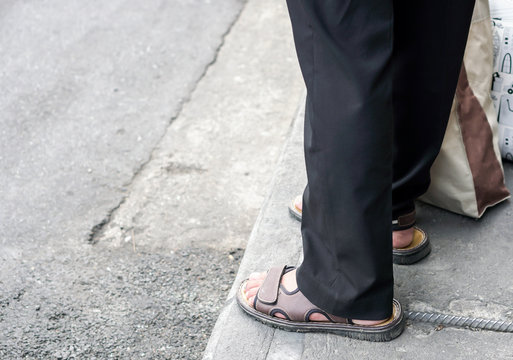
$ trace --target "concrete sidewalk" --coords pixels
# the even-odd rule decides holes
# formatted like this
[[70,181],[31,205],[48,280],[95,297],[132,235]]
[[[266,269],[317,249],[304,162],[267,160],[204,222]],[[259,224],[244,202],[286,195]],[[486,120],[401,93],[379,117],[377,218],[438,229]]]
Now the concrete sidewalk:
[[[402,336],[390,343],[373,343],[349,339],[333,335],[289,333],[263,325],[247,316],[238,308],[234,296],[239,283],[253,271],[262,271],[275,264],[299,264],[301,256],[300,224],[289,216],[286,206],[293,197],[301,192],[306,181],[302,151],[302,111],[294,122],[294,129],[282,155],[268,199],[262,209],[251,236],[236,279],[204,353],[204,359],[280,359],[435,359],[513,359],[513,334],[442,327],[431,324],[409,322]],[[513,321],[513,244],[511,240],[513,205],[508,201],[489,210],[481,220],[477,221],[423,204],[418,203],[418,222],[431,236],[433,253],[426,259],[413,266],[395,266],[396,296],[407,310],[429,311],[467,316]],[[509,188],[513,188],[513,165],[504,164]]]

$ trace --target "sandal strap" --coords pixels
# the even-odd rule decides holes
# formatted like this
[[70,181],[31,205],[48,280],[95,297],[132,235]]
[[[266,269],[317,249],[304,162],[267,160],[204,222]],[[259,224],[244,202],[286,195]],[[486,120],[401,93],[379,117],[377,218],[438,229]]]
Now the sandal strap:
[[416,211],[414,210],[406,214],[399,216],[398,217],[398,218],[393,220],[392,223],[393,231],[404,230],[413,227],[416,221]]
[[277,302],[279,288],[282,276],[286,266],[285,265],[281,266],[277,266],[273,267],[269,270],[265,279],[258,292],[258,301],[259,301],[265,304],[273,304]]
[[320,309],[313,304],[297,289],[291,292],[287,292],[280,286],[281,278],[288,268],[285,266],[278,266],[270,269],[255,298],[254,308],[258,311],[273,316],[277,313],[281,313],[288,320],[304,322],[309,322],[310,315],[317,313],[323,314],[328,319],[332,322],[349,324],[352,322],[348,319],[332,315]]

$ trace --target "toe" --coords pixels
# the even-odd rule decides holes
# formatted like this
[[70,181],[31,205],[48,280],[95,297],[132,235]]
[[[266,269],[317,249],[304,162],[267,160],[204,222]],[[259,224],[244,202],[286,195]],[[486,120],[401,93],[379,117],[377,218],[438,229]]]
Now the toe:
[[263,282],[263,280],[249,280],[246,282],[246,286],[245,288],[246,292],[254,288],[257,288],[261,286]]
[[246,283],[244,291],[246,297],[249,305],[253,306],[254,299],[259,289],[262,285],[267,275],[267,272],[253,272],[249,277]]
[[257,293],[259,289],[259,287],[255,287],[253,288],[252,288],[246,291],[246,297],[249,298],[254,297]]
[[294,204],[297,209],[302,210],[302,196],[298,196],[295,200]]
[[250,273],[249,279],[252,280],[260,280],[264,278],[265,278],[266,274],[265,272],[255,272],[251,274]]

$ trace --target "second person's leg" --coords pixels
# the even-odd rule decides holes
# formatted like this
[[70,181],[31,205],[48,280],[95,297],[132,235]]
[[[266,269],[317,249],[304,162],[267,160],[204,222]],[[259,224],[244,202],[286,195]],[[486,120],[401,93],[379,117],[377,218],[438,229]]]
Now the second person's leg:
[[[394,105],[393,220],[414,211],[414,199],[426,192],[430,182],[430,168],[439,152],[445,132],[460,70],[474,6],[475,0],[420,0],[414,1],[394,0],[393,101]],[[407,228],[410,222],[406,221],[402,228]]]

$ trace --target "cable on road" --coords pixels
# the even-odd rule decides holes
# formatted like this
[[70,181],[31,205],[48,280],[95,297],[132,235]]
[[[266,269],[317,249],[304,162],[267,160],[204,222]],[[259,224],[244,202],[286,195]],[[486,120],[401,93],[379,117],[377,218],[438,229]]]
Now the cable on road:
[[475,329],[491,330],[492,331],[513,333],[513,322],[509,321],[505,321],[488,319],[458,316],[454,315],[437,313],[410,311],[405,311],[406,318],[415,321],[433,323],[441,325],[457,327],[461,327]]

